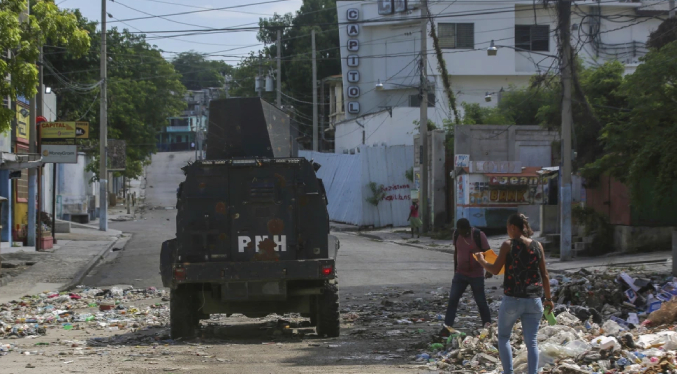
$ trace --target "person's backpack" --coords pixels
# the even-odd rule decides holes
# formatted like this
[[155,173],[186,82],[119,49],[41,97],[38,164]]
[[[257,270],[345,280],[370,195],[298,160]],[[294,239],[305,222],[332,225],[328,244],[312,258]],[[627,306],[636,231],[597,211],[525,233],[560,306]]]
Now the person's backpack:
[[[477,246],[480,250],[484,251],[484,248],[482,248],[481,231],[482,230],[471,228],[473,238]],[[456,246],[457,240],[460,235],[460,233],[456,229],[453,235],[453,242],[455,248]]]

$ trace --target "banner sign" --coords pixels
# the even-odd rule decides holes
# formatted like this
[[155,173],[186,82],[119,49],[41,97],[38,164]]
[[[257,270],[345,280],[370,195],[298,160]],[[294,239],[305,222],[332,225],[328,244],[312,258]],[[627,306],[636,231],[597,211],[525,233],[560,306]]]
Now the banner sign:
[[76,129],[75,122],[43,122],[39,124],[40,128],[40,138],[61,139],[67,139],[76,137]]
[[41,144],[44,145],[76,145],[76,140],[74,139],[53,139],[49,138],[49,139],[45,138],[41,139]]
[[89,137],[89,123],[87,122],[76,122],[76,138],[81,139],[88,139]]
[[41,150],[41,154],[43,162],[48,163],[77,163],[77,146],[73,145],[42,145]]

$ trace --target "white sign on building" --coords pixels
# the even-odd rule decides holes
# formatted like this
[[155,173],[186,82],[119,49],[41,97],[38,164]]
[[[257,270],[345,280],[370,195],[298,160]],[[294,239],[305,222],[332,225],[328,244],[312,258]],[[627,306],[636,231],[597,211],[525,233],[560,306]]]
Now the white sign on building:
[[44,143],[41,147],[41,152],[42,160],[46,163],[68,163],[77,164],[77,145],[44,145]]

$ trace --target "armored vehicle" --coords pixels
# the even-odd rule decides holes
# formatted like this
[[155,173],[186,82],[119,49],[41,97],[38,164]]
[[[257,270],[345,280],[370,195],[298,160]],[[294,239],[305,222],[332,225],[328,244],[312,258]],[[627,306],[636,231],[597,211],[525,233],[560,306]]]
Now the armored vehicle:
[[199,328],[199,321],[213,314],[243,314],[249,317],[263,317],[269,314],[299,313],[310,320],[319,335],[333,337],[339,336],[339,298],[335,262],[339,244],[337,239],[329,234],[329,220],[326,206],[327,200],[322,182],[314,174],[320,166],[303,158],[293,157],[294,145],[288,117],[276,108],[257,98],[215,100],[210,103],[210,110],[206,160],[193,162],[183,168],[186,178],[179,187],[177,198],[176,238],[163,242],[160,267],[163,285],[171,289],[170,312],[171,334],[173,338],[193,336]]

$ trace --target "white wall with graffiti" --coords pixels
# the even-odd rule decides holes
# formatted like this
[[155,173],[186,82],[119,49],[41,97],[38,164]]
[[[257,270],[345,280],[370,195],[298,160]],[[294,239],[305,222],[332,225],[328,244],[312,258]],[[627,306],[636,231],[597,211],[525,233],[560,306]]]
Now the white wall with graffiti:
[[[333,154],[299,150],[299,156],[315,161],[322,166],[316,174],[323,180],[329,201],[328,209],[331,220],[361,226],[370,226],[381,227],[389,225],[398,226],[406,226],[411,202],[411,191],[414,187],[413,182],[407,179],[407,171],[413,167],[414,151],[413,146],[360,146],[355,154]],[[376,193],[369,184],[373,183],[376,188]]]

